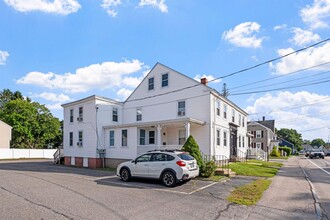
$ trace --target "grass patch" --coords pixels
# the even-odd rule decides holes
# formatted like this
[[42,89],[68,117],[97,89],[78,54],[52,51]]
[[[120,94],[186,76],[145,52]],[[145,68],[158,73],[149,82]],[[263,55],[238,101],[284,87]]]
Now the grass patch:
[[286,156],[274,157],[270,156],[270,159],[285,159],[286,160],[290,157],[292,156]]
[[250,164],[256,164],[266,167],[280,167],[278,168],[282,167],[283,164],[279,162],[271,162],[256,160],[248,160],[247,163]]
[[231,193],[227,199],[227,201],[232,202],[238,204],[250,206],[248,205],[255,205],[261,198],[264,191],[268,189],[269,185],[271,184],[271,180],[259,179],[258,180],[251,182],[252,183],[237,188],[232,192]]
[[214,175],[212,176],[205,178],[207,177],[198,177],[195,179],[206,181],[220,182],[219,181],[225,178],[225,176],[218,175]]
[[230,169],[235,172],[236,172],[237,175],[251,176],[266,177],[271,177],[275,176],[277,172],[280,168],[282,165],[281,163],[273,162],[266,162],[262,161],[256,162],[250,162],[246,163],[242,163],[238,162],[238,163],[229,164]]
[[107,168],[97,168],[97,170],[104,171],[112,172],[116,172],[117,169],[115,168],[105,167]]

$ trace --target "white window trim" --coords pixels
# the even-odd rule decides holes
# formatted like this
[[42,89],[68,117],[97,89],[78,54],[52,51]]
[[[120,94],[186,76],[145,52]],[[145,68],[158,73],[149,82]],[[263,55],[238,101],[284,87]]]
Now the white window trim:
[[[110,130],[109,131],[109,147],[111,148],[115,148],[115,143],[116,145],[115,141],[116,137],[115,139],[115,132],[116,134],[115,130]],[[114,145],[111,145],[111,134],[110,136],[111,131],[113,131],[114,134],[113,139]]]
[[[186,100],[181,100],[177,102],[177,117],[183,117],[187,115],[186,102]],[[181,108],[179,108],[179,104],[180,102],[184,102],[185,107],[184,108],[183,114],[179,115],[179,112],[183,112],[178,110]]]
[[[216,130],[216,146],[219,147],[221,146],[221,130],[222,129],[218,128]],[[218,145],[218,141],[219,139],[219,143]],[[218,135],[219,133],[219,137]]]
[[[262,138],[262,131],[261,130],[256,130],[256,138]],[[260,132],[260,133],[259,133]],[[259,134],[258,133],[259,133]]]

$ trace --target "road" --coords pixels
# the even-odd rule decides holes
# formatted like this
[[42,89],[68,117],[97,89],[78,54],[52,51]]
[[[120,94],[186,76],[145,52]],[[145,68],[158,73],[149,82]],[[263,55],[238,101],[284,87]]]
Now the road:
[[[273,181],[273,187],[266,191],[265,198],[260,201],[260,205],[246,207],[227,202],[226,198],[235,187],[249,183],[255,179],[254,177],[240,177],[232,178],[223,182],[215,182],[196,180],[191,181],[173,188],[167,188],[157,181],[147,181],[137,180],[126,183],[122,182],[114,173],[96,170],[55,165],[50,161],[40,160],[30,161],[0,161],[0,219],[20,219],[132,219],[136,220],[145,219],[229,219],[316,219],[311,192],[295,185],[305,186],[306,180],[299,173],[299,178],[292,178],[292,171],[302,172],[295,159],[287,163],[284,168]],[[278,190],[283,191],[285,188],[289,193],[291,189],[297,189],[299,193],[304,192],[304,199],[296,194],[278,193]],[[286,197],[276,197],[276,203],[272,193]],[[290,181],[294,181],[292,187],[287,185]],[[308,168],[308,160],[303,161]],[[296,201],[288,206],[288,201]],[[308,210],[302,207],[309,206]],[[321,197],[326,201],[328,198]],[[292,169],[293,164],[296,168]]]
[[300,157],[300,165],[305,171],[314,188],[319,200],[322,210],[326,215],[329,219],[330,217],[330,157],[325,157],[325,159],[311,159],[303,157]]

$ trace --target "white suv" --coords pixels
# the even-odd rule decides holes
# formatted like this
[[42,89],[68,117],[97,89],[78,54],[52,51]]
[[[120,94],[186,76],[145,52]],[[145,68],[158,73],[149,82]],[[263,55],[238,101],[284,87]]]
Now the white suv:
[[199,168],[195,159],[190,155],[186,152],[181,151],[177,150],[154,150],[141,155],[134,160],[121,163],[117,168],[117,174],[124,182],[129,181],[131,177],[137,177],[159,179],[163,182],[164,185],[170,187],[175,186],[178,181],[187,181],[199,175]]

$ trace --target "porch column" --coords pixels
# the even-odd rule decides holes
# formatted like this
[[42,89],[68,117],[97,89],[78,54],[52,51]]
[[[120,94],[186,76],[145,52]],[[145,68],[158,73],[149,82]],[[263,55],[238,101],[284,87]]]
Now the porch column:
[[157,145],[160,150],[161,142],[161,136],[162,138],[161,133],[162,126],[161,125],[157,125]]
[[190,135],[190,123],[188,122],[185,123],[186,134],[186,138],[187,140]]

